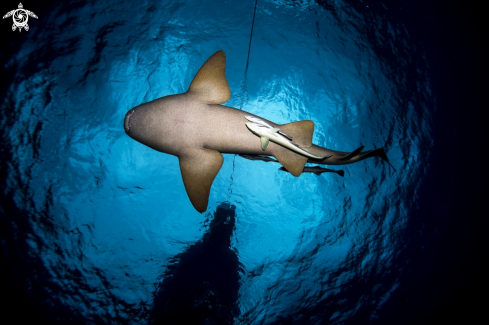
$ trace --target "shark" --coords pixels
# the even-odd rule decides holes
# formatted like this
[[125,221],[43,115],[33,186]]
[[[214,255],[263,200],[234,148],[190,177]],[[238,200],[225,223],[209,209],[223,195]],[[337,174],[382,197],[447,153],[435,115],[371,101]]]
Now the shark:
[[[225,75],[226,59],[224,51],[220,50],[213,54],[199,69],[186,92],[162,97],[139,105],[131,109],[126,113],[123,124],[126,134],[133,139],[155,150],[178,157],[183,182],[190,201],[194,208],[201,213],[206,211],[212,183],[220,170],[224,159],[222,154],[236,154],[256,156],[260,155],[274,157],[288,172],[297,177],[301,175],[307,162],[330,165],[342,165],[354,163],[372,157],[379,157],[390,164],[384,149],[380,148],[362,152],[363,148],[352,152],[336,151],[313,144],[314,121],[309,120],[297,121],[281,125],[245,111],[224,105],[232,95]],[[271,139],[271,133],[281,136],[284,143],[271,141],[263,147],[263,140],[249,129],[250,117],[252,125],[258,128],[266,128]],[[255,123],[259,120],[266,124]]]

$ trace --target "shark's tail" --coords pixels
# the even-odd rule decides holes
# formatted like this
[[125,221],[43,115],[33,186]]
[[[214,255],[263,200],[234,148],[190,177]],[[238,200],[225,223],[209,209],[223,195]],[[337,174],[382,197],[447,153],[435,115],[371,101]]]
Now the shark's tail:
[[340,158],[337,160],[344,161],[348,160],[356,156],[363,150],[364,146],[362,144],[362,146],[356,149],[346,156],[342,158]]
[[362,160],[367,158],[374,157],[379,157],[389,164],[391,168],[395,171],[397,171],[396,170],[390,162],[385,152],[384,148],[379,148],[370,151],[364,154],[366,155],[362,156]]

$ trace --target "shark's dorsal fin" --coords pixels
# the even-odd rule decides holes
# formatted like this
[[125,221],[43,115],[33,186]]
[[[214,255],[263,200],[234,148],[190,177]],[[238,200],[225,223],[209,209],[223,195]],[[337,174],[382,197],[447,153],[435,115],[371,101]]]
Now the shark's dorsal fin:
[[215,150],[209,149],[193,148],[185,151],[185,154],[179,156],[180,167],[184,184],[189,198],[195,209],[202,214],[207,208],[209,195],[211,186],[223,163],[223,158],[222,154]]
[[262,150],[265,151],[269,143],[269,138],[267,137],[263,137],[263,136],[260,138],[261,142]]
[[[314,130],[314,122],[309,120],[300,121],[286,124],[281,126],[280,130],[293,137],[295,143],[302,148],[308,148],[312,146],[312,138]],[[297,177],[301,175],[308,158],[281,146],[278,146],[278,149],[274,149],[274,155],[281,164],[293,175]]]
[[222,104],[226,102],[230,99],[231,93],[225,74],[225,67],[226,57],[224,51],[220,50],[212,55],[201,67],[195,76],[187,92],[188,93],[196,96],[199,101],[209,104]]

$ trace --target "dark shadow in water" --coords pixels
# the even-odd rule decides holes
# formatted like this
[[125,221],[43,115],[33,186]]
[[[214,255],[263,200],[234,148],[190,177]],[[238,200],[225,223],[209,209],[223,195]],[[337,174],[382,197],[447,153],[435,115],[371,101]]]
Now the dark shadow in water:
[[192,245],[184,252],[173,257],[163,276],[164,280],[158,284],[154,292],[153,313],[153,324],[232,324],[234,318],[239,315],[239,309],[237,303],[240,284],[240,274],[242,267],[235,252],[230,248],[231,238],[235,224],[235,206],[225,202],[218,206],[202,240]]

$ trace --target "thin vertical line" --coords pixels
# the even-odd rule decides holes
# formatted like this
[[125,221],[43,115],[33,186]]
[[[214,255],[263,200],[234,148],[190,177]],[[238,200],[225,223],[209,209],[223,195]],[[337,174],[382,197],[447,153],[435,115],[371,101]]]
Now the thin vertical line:
[[250,35],[250,39],[248,53],[246,66],[245,71],[245,75],[247,75],[248,68],[249,64],[249,60],[251,47],[253,33],[255,18],[256,12],[257,0],[255,0],[255,4],[253,16],[252,26]]
[[[243,92],[247,92],[247,75],[249,64],[249,60],[252,41],[256,11],[257,4],[257,0],[255,0],[254,12],[253,15],[252,26],[250,34],[250,38],[247,59],[244,74],[244,78],[242,82],[242,87],[241,88]],[[235,165],[236,153],[233,157],[233,165],[232,172],[230,178],[231,181],[229,186],[227,200],[229,201],[232,194],[233,177],[235,168]],[[244,98],[242,95],[242,99],[239,108],[241,111],[244,104]]]

